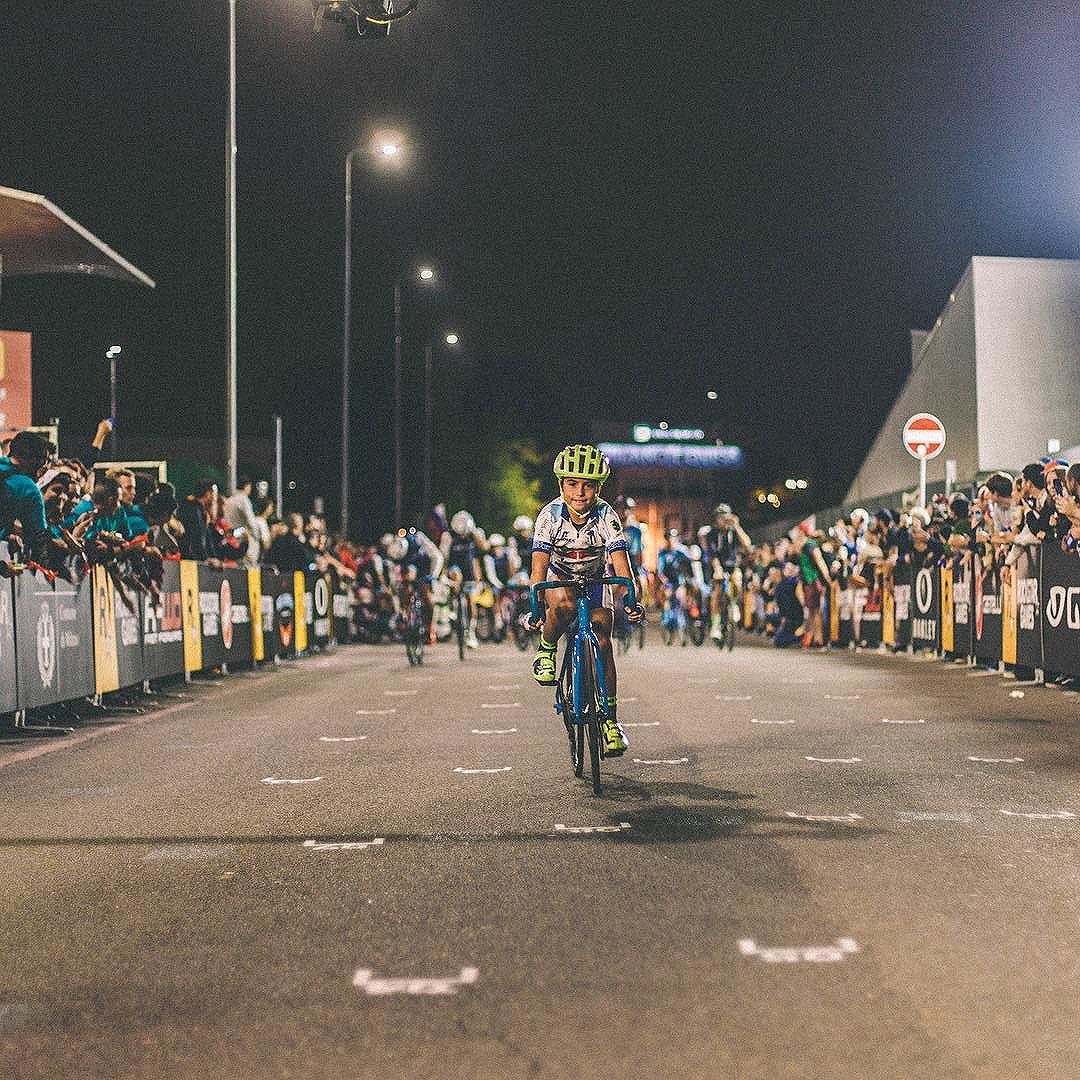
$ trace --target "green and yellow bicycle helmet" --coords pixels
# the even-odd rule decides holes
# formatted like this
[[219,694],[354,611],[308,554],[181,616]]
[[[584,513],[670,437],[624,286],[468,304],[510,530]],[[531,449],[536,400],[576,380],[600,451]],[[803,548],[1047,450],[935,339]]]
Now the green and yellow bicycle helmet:
[[610,462],[595,446],[587,444],[576,444],[564,448],[556,457],[553,469],[555,475],[560,481],[569,478],[592,480],[601,486],[610,475]]

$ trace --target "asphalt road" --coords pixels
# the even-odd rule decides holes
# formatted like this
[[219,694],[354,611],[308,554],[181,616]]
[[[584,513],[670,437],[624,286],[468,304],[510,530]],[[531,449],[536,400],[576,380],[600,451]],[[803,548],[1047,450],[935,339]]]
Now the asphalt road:
[[600,800],[570,773],[561,723],[512,646],[485,647],[462,663],[444,646],[411,671],[399,647],[360,647],[192,688],[161,713],[82,732],[44,754],[41,741],[0,744],[4,818],[0,831],[0,1076],[15,1078],[519,1078],[594,1077],[809,1078],[1080,1077],[1078,696],[931,661],[844,652],[814,655],[743,646],[734,652],[660,646],[654,629],[651,644],[621,660],[621,714],[633,743],[623,760],[605,763],[608,788]]

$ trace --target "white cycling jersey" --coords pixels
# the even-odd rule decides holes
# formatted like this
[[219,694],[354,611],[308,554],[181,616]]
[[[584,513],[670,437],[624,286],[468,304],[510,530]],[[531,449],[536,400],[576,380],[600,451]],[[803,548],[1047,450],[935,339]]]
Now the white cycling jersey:
[[572,574],[596,578],[602,577],[610,554],[616,551],[628,551],[629,547],[617,514],[609,504],[602,500],[598,500],[583,523],[579,525],[574,523],[565,502],[560,498],[552,501],[541,510],[536,520],[532,551],[548,553],[551,568],[560,577]]

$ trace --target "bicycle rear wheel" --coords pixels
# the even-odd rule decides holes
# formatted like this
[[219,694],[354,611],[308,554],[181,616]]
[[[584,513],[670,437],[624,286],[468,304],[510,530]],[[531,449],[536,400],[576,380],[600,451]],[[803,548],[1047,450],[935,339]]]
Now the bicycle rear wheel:
[[455,632],[457,643],[459,659],[464,661],[466,653],[466,635],[467,605],[465,596],[462,591],[457,597],[456,604]]
[[407,657],[411,666],[421,665],[423,661],[423,654],[427,631],[423,614],[422,603],[418,597],[414,597],[410,604],[408,619],[405,628],[404,635]]

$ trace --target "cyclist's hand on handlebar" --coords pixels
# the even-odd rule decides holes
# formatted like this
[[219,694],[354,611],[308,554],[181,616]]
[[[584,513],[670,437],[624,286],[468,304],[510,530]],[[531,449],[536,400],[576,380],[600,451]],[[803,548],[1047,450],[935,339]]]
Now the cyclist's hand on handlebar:
[[541,630],[544,624],[545,620],[543,616],[538,619],[534,620],[530,612],[526,612],[521,616],[520,621],[521,625],[529,632],[535,632]]
[[634,608],[626,607],[624,610],[628,621],[633,624],[639,623],[645,619],[646,615],[646,610],[642,604],[638,603]]

